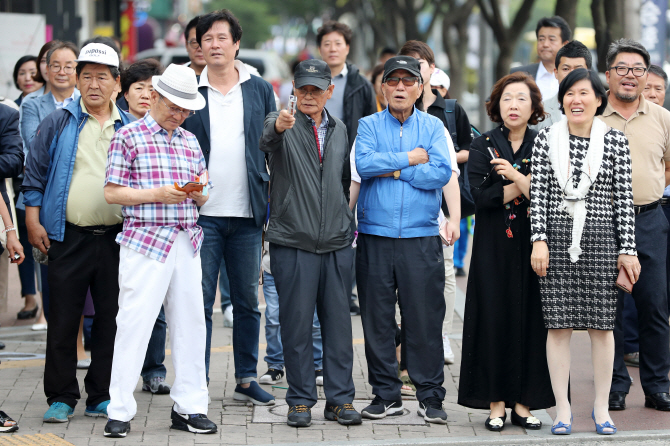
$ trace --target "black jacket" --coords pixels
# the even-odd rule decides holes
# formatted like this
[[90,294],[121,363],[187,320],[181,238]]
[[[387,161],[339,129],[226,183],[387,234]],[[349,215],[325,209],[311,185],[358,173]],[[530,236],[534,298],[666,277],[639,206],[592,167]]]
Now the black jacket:
[[350,151],[346,128],[340,120],[328,114],[328,129],[325,139],[322,159],[320,163],[314,128],[303,113],[296,111],[296,121],[293,128],[277,135],[274,126],[279,112],[270,113],[266,118],[259,146],[262,151],[268,153],[271,179],[270,198],[270,218],[265,240],[272,243],[320,254],[342,249],[350,245],[350,225],[353,215],[349,208],[350,164]]
[[521,66],[513,68],[510,70],[510,74],[517,72],[525,72],[532,76],[534,80],[535,78],[536,80],[538,69],[539,71],[539,63],[533,63],[535,64],[524,65],[526,66]]
[[377,112],[376,97],[373,86],[364,76],[360,74],[359,70],[354,64],[347,64],[348,71],[343,100],[343,122],[347,130],[349,145],[353,144],[357,134],[358,123],[359,119]]
[[23,172],[24,158],[23,145],[19,130],[19,112],[4,104],[0,104],[0,181],[0,192],[9,209],[9,201],[6,190],[4,179],[16,177]]

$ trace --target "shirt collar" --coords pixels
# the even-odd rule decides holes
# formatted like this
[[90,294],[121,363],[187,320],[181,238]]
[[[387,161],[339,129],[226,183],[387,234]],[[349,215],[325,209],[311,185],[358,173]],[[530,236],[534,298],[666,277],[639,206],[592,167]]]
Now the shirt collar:
[[[322,120],[321,124],[319,128],[327,127],[328,125],[328,115],[325,108],[322,111]],[[315,126],[315,120],[313,120],[310,116],[306,115],[305,115],[310,122],[311,126]]]
[[[164,132],[167,134],[167,130],[160,126],[151,115],[149,110],[141,120],[143,120],[145,124],[151,135],[153,135],[157,133]],[[181,127],[177,127],[173,132],[173,138],[176,136],[180,137],[183,136],[181,131]]]
[[[75,96],[76,88],[74,88],[72,93],[70,97],[66,98],[62,102],[58,102],[56,98],[54,97],[52,93],[52,97],[54,102],[57,106],[62,104],[63,107],[67,106],[67,105],[75,99]],[[83,107],[83,103],[82,101],[82,105]]]
[[[239,75],[239,79],[238,84],[248,81],[251,77],[251,75],[246,67],[244,63],[236,59],[234,62],[234,66],[237,71]],[[208,66],[205,66],[200,76],[199,87],[208,87],[214,89],[209,82],[208,77]]]
[[[110,110],[111,112],[110,119],[112,122],[121,121],[121,117],[117,107],[116,107],[114,103],[110,100]],[[80,98],[80,102],[81,108],[83,113],[90,115],[84,103],[83,98]]]
[[348,68],[346,62],[341,72],[337,75],[332,77],[334,80],[334,78],[345,77],[345,79],[348,74]]
[[[640,94],[639,97],[640,101],[637,109],[636,114],[649,114],[649,105],[647,101],[644,96],[645,95]],[[615,113],[621,115],[611,104],[608,100],[608,103],[603,113],[603,117],[609,116]],[[608,97],[612,93],[608,92]]]
[[554,73],[549,73],[544,66],[545,65],[541,62],[539,62],[539,65],[537,73],[537,78],[545,77],[549,75],[552,77],[554,77]]

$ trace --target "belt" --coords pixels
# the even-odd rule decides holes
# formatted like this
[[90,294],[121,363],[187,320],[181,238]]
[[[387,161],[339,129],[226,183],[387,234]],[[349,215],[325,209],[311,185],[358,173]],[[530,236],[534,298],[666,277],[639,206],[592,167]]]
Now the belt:
[[657,200],[657,201],[650,203],[646,205],[636,206],[634,206],[634,210],[636,216],[644,212],[657,208],[661,202],[661,200]]
[[666,206],[670,205],[670,197],[665,197],[665,196],[661,198],[660,202],[661,206],[665,207]]
[[124,226],[121,224],[114,225],[108,226],[87,226],[85,227],[72,224],[73,223],[66,222],[66,226],[71,229],[77,232],[88,234],[97,235],[103,235],[109,232],[113,231],[120,232]]

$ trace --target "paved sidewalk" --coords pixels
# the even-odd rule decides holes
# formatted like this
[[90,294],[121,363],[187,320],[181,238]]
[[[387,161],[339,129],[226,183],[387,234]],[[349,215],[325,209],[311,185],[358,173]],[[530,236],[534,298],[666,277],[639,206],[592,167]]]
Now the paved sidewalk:
[[[360,426],[346,427],[323,420],[322,413],[315,407],[313,426],[305,429],[290,428],[285,423],[284,389],[262,386],[277,397],[277,406],[256,408],[232,400],[235,385],[232,346],[232,329],[224,328],[221,312],[214,314],[213,350],[211,360],[209,417],[220,426],[216,435],[196,435],[169,429],[171,400],[169,395],[153,396],[140,390],[139,379],[135,395],[138,403],[138,414],[131,423],[132,429],[127,438],[118,440],[104,438],[102,434],[106,419],[84,417],[84,371],[77,371],[83,397],[72,420],[63,424],[46,424],[41,421],[47,406],[43,391],[43,360],[39,357],[22,361],[2,361],[0,368],[0,408],[19,421],[21,429],[13,435],[0,434],[0,445],[9,444],[8,440],[32,439],[31,435],[52,433],[75,445],[123,445],[267,444],[284,443],[354,444],[386,445],[405,444],[427,445],[448,443],[465,445],[558,443],[565,444],[592,444],[606,440],[626,444],[670,444],[670,414],[643,408],[643,399],[640,385],[634,385],[628,399],[629,410],[611,413],[621,432],[613,437],[596,436],[590,417],[593,396],[589,341],[586,332],[576,332],[573,341],[573,412],[575,416],[573,434],[568,437],[552,436],[549,431],[552,411],[536,411],[535,415],[543,421],[544,427],[539,431],[526,431],[508,422],[503,433],[491,433],[483,427],[488,412],[464,408],[456,404],[459,375],[462,321],[459,315],[455,317],[452,344],[456,357],[456,365],[445,366],[446,408],[449,418],[448,425],[428,425],[416,413],[416,401],[410,398],[405,401],[405,415],[377,421],[366,421]],[[40,355],[44,353],[46,333],[31,332],[27,326],[8,327],[3,323],[0,338],[8,346],[3,353],[11,352]],[[354,379],[356,390],[355,406],[360,409],[373,397],[368,383],[360,317],[352,317],[355,356]],[[266,365],[262,360],[265,353],[264,334],[261,329],[258,374],[266,372]],[[173,368],[168,355],[166,362],[169,383],[173,378]],[[462,313],[464,294],[459,291],[457,311]],[[319,409],[323,403],[324,396],[320,387]],[[459,287],[464,289],[465,279],[458,278]],[[637,369],[631,369],[637,383]],[[277,386],[286,386],[285,381]]]

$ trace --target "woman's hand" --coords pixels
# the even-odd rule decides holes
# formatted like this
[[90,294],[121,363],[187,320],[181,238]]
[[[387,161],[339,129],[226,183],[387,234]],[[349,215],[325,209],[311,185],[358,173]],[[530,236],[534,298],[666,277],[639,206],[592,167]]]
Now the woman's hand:
[[618,270],[622,267],[625,268],[632,283],[634,284],[638,281],[641,270],[641,266],[637,257],[635,256],[622,254],[618,256],[617,265]]
[[505,159],[498,158],[490,161],[491,164],[494,164],[494,169],[498,174],[503,176],[509,180],[515,182],[523,175],[518,171]]
[[547,271],[549,264],[549,253],[547,243],[544,241],[537,241],[533,243],[533,248],[531,256],[531,262],[532,268],[538,276],[543,277],[547,276]]
[[[6,246],[9,256],[11,263],[21,264],[25,258],[23,247],[15,234],[15,230],[7,233],[7,241]],[[15,254],[19,254],[19,258],[15,260]]]
[[447,241],[447,246],[453,246],[460,237],[460,222],[458,221],[453,222],[453,220],[445,219],[440,226],[439,232],[443,239]]

